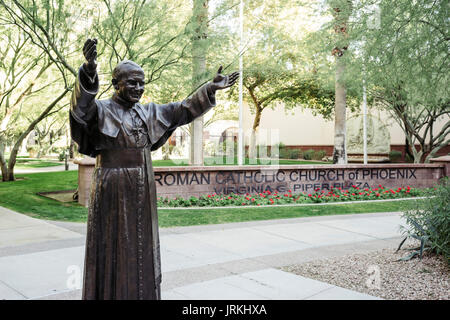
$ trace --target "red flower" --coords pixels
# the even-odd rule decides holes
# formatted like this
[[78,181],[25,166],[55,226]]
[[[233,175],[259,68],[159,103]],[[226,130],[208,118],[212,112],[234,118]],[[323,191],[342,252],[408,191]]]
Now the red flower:
[[308,197],[312,197],[312,195],[310,194],[308,194]]
[[376,196],[379,197],[380,195],[380,193],[376,193]]

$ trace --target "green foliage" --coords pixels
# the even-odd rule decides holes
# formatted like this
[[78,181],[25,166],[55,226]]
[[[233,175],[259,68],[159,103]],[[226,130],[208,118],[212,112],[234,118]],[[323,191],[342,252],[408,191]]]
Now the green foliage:
[[309,150],[304,151],[303,155],[305,160],[312,160],[315,152],[313,149],[309,149]]
[[322,150],[316,150],[310,149],[303,152],[303,156],[305,160],[322,160],[325,155],[326,155],[326,151]]
[[421,242],[420,247],[403,260],[410,259],[418,255],[421,259],[424,250],[431,250],[437,254],[442,255],[450,265],[450,181],[446,176],[437,187],[429,191],[427,195],[430,197],[419,203],[415,209],[406,212],[402,215],[407,220],[408,228],[403,230],[407,236],[402,242],[397,250],[399,250],[407,237],[415,238]]
[[323,190],[317,189],[308,193],[293,193],[292,190],[276,191],[266,191],[258,193],[234,194],[209,194],[198,197],[191,197],[187,199],[178,196],[172,199],[159,197],[158,202],[158,206],[163,207],[188,207],[197,206],[204,207],[233,206],[250,206],[273,205],[298,204],[307,203],[320,203],[335,202],[392,199],[415,197],[422,194],[422,190],[408,187],[401,187],[394,189],[387,189],[382,187],[361,189],[353,185],[349,190],[344,190],[337,188]]
[[392,150],[391,152],[390,150],[389,156],[390,162],[399,162],[402,156],[402,152],[401,152],[397,150]]
[[314,155],[313,160],[321,160],[325,157],[326,153],[326,151],[324,150],[316,150],[315,154]]
[[[395,5],[389,0],[378,1],[379,17],[374,16],[372,0],[357,1],[355,20],[349,36],[360,53],[353,61],[355,65],[364,66],[366,80],[369,96],[376,100],[378,106],[388,111],[404,131],[410,145],[421,145],[419,150],[411,148],[415,162],[428,162],[440,148],[449,143],[450,123],[450,94],[448,88],[450,63],[448,45],[449,38],[448,27],[448,1],[442,0],[433,1],[423,0],[412,1],[408,0],[395,1]],[[434,127],[439,118],[443,129],[437,132]],[[377,25],[370,27],[372,18],[378,19]]]
[[295,149],[290,149],[289,152],[289,159],[298,159],[300,158],[300,154],[301,154],[299,150]]

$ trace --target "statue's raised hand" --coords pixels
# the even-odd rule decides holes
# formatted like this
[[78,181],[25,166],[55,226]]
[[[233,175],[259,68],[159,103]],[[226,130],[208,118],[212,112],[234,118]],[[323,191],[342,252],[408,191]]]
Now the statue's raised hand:
[[221,75],[222,69],[223,69],[221,65],[216,75],[211,84],[213,90],[220,90],[228,88],[234,85],[237,80],[239,77],[239,72],[234,72],[228,75]]
[[93,38],[95,39],[87,39],[84,45],[83,50],[83,54],[86,60],[86,61],[85,65],[88,73],[93,74],[96,72],[97,64],[97,39]]

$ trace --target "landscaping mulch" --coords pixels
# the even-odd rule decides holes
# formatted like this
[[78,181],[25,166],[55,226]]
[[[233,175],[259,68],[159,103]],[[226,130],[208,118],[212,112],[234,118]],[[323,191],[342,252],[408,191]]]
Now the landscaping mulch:
[[[391,248],[362,254],[353,254],[335,258],[322,259],[298,265],[293,265],[282,268],[283,270],[352,290],[389,300],[450,300],[450,271],[449,264],[442,257],[426,252],[421,260],[417,258],[407,261],[396,261],[406,256],[412,251],[402,249],[397,253],[395,248]],[[408,240],[408,244],[404,249],[417,247],[418,243]],[[375,273],[379,273],[379,283],[367,279],[374,279]]]

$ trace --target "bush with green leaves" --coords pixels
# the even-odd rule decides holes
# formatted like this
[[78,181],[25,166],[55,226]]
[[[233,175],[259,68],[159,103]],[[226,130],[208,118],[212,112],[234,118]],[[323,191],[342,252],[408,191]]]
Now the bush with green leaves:
[[390,163],[391,162],[399,162],[401,160],[402,156],[402,152],[401,152],[397,150],[392,150],[389,154]]
[[313,160],[321,160],[325,157],[326,153],[326,151],[322,150],[319,150],[315,151],[315,152],[313,156]]
[[428,250],[443,256],[450,265],[450,179],[447,177],[440,181],[439,185],[427,192],[428,197],[423,201],[417,202],[417,208],[406,212],[402,215],[406,220],[408,227],[403,229],[406,236],[401,243],[398,249],[399,250],[407,238],[411,237],[420,241],[420,247],[413,250],[411,254],[399,260],[408,260],[416,256],[422,257],[423,252]]
[[303,156],[305,160],[312,160],[314,156],[315,151],[313,149],[309,149],[309,150],[304,151]]
[[299,159],[300,155],[300,151],[296,149],[292,149],[290,150],[289,151],[289,159]]

